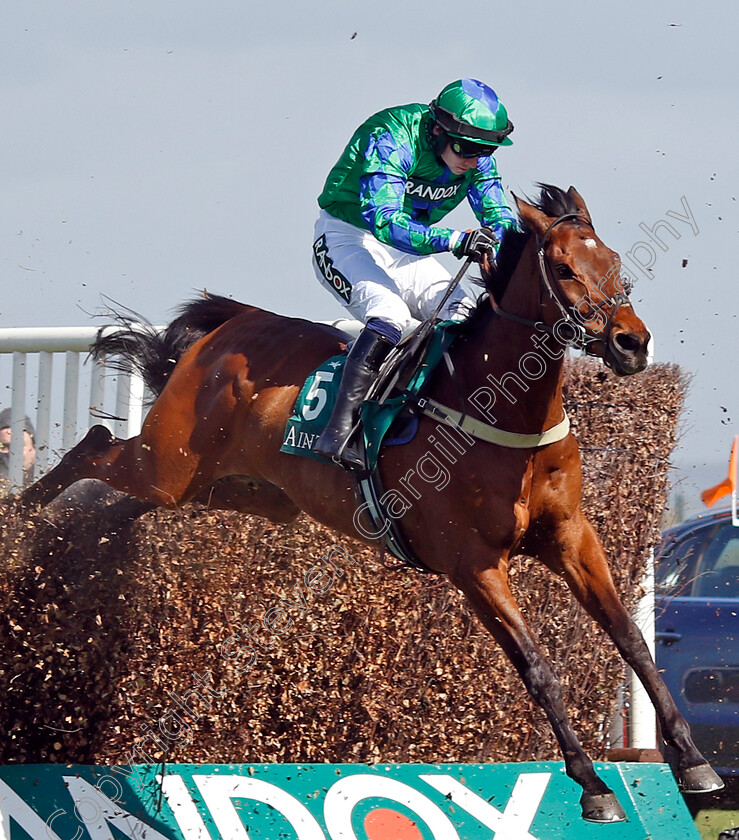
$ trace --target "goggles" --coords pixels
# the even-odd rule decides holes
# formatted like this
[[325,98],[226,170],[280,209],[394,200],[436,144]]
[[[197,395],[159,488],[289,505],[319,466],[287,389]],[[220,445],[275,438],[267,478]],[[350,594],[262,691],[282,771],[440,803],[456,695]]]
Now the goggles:
[[478,144],[463,138],[448,136],[449,146],[455,155],[464,158],[486,157],[492,155],[498,147],[496,146]]

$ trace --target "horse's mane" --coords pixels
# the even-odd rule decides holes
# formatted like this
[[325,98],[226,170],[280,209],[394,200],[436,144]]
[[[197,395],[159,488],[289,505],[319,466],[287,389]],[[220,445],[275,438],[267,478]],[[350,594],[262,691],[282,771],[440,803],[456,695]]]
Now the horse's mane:
[[[523,251],[532,233],[525,225],[519,215],[519,228],[508,228],[503,235],[495,264],[490,271],[482,270],[482,277],[475,282],[483,288],[476,305],[465,320],[473,329],[477,320],[489,307],[487,296],[492,295],[496,302],[500,302],[514,271],[520,260]],[[537,183],[540,193],[537,199],[532,199],[527,196],[526,200],[549,217],[557,217],[578,211],[574,198],[567,192],[553,185],[542,183]]]

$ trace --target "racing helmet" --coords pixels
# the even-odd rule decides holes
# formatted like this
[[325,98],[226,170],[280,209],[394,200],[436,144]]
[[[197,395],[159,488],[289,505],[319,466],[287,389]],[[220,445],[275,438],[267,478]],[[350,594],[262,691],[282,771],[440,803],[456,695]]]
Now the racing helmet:
[[448,84],[430,104],[430,112],[435,122],[450,139],[460,141],[452,144],[459,147],[453,151],[471,156],[475,153],[490,154],[495,147],[513,145],[508,135],[513,131],[513,125],[508,118],[507,111],[492,89],[479,81],[472,79],[462,79]]

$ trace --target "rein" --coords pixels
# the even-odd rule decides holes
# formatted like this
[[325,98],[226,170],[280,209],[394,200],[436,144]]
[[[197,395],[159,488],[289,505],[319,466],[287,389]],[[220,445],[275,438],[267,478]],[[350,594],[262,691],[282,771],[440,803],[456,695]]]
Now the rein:
[[[556,218],[549,226],[541,237],[537,236],[536,242],[540,281],[557,307],[562,317],[560,324],[570,330],[571,337],[565,340],[589,355],[594,355],[590,345],[601,340],[607,346],[609,342],[613,321],[618,310],[623,305],[631,306],[628,296],[625,292],[619,291],[608,297],[594,308],[598,309],[604,304],[609,304],[611,308],[601,335],[592,335],[571,315],[571,305],[567,299],[559,280],[550,268],[545,255],[546,242],[553,228],[566,221],[579,220],[593,227],[592,223],[579,213],[569,213]],[[536,321],[507,312],[501,308],[492,293],[488,296],[492,307],[496,315],[550,334],[555,334],[555,326],[547,324],[542,320]],[[561,335],[555,335],[560,341]]]

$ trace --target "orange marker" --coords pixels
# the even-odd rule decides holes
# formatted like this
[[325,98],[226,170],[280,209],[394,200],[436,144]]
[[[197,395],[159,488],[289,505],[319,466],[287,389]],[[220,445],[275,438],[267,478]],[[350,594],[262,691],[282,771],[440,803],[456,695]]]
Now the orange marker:
[[717,485],[704,491],[701,495],[702,500],[706,506],[711,507],[720,499],[727,495],[732,494],[732,512],[734,525],[739,525],[739,517],[737,517],[736,502],[737,458],[737,453],[739,436],[735,436],[730,457],[729,464],[728,476],[724,481]]

